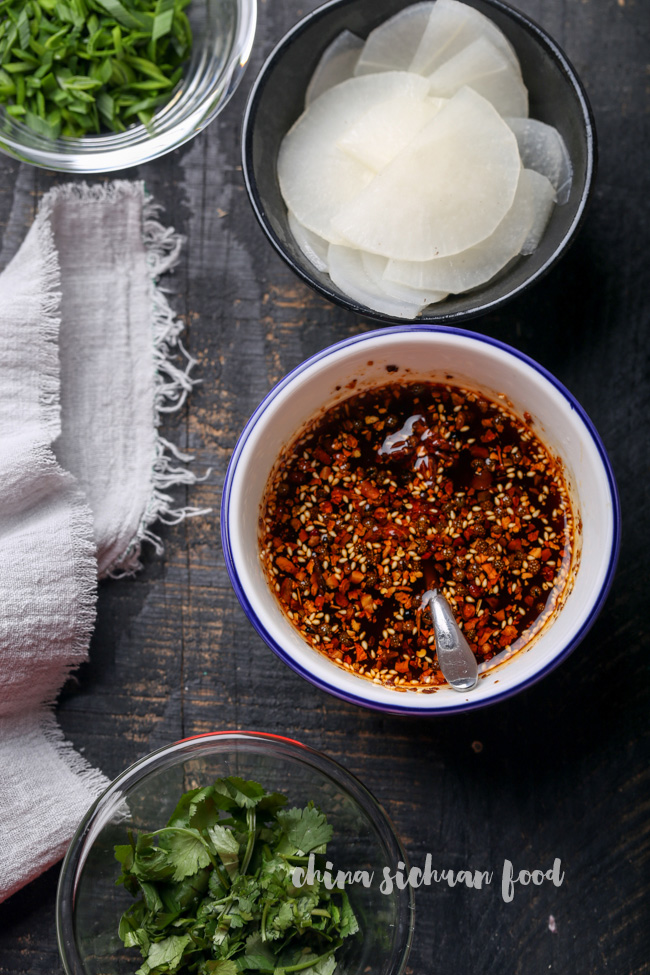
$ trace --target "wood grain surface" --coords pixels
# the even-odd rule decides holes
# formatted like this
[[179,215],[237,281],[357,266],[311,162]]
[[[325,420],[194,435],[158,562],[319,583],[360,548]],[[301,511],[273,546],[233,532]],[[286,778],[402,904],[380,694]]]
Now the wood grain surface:
[[[596,190],[584,228],[566,257],[536,288],[471,326],[516,346],[546,366],[575,394],[593,420],[609,452],[620,488],[624,525],[619,570],[604,610],[583,643],[557,671],[514,699],[469,715],[429,721],[385,717],[337,701],[296,676],[271,653],[249,625],[231,589],[220,545],[218,507],[228,458],[245,420],[273,383],[307,356],[343,337],[369,329],[372,324],[330,305],[306,288],[277,257],[257,225],[245,193],[240,162],[240,126],[245,100],[263,59],[286,30],[317,3],[268,0],[259,4],[259,27],[251,64],[238,92],[218,119],[188,146],[123,176],[143,179],[165,210],[165,219],[188,237],[181,262],[168,281],[202,380],[182,412],[166,419],[164,433],[193,454],[196,473],[213,472],[185,494],[192,504],[213,508],[210,515],[164,529],[165,555],[145,551],[145,569],[136,579],[102,583],[90,659],[64,689],[56,711],[65,733],[89,760],[111,777],[155,747],[190,734],[226,728],[244,728],[286,733],[333,756],[368,785],[391,816],[415,865],[430,851],[438,868],[494,870],[494,885],[482,891],[436,885],[417,891],[416,937],[408,969],[414,975],[546,975],[639,975],[650,971],[650,811],[649,478],[650,164],[650,7],[647,0],[518,0],[517,6],[548,30],[565,50],[584,82],[596,117],[600,156]],[[58,866],[0,906],[0,974],[61,973],[53,918]],[[1,157],[0,162],[0,267],[4,267],[26,234],[42,192],[67,178]],[[558,856],[566,875],[562,886],[524,887],[505,905],[497,880],[506,857],[519,868],[549,868]]]

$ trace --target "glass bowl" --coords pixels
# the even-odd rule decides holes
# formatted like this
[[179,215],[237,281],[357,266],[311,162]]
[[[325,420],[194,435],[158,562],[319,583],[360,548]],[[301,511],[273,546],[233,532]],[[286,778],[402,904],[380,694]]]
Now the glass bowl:
[[[374,310],[342,292],[325,272],[318,270],[305,256],[292,235],[277,176],[277,159],[282,139],[303,111],[306,87],[324,50],[340,32],[347,30],[365,39],[371,30],[409,4],[409,0],[330,0],[306,16],[285,35],[265,62],[250,93],[243,125],[243,170],[249,198],[257,218],[271,245],[302,280],[329,300],[360,315],[382,323],[403,324],[404,320]],[[529,94],[530,116],[557,128],[564,139],[572,161],[573,180],[568,201],[555,207],[538,247],[531,255],[515,259],[487,283],[464,293],[453,295],[424,309],[417,319],[418,323],[455,324],[496,309],[543,277],[565,252],[581,226],[592,190],[596,164],[596,132],[592,113],[579,76],[557,43],[528,17],[499,0],[465,0],[492,21],[504,32],[516,51]]]
[[223,108],[240,82],[250,54],[254,38],[257,12],[255,0],[194,0],[186,10],[192,27],[193,47],[190,63],[169,102],[158,111],[149,126],[137,123],[123,132],[72,138],[50,139],[35,132],[23,123],[7,115],[0,105],[0,150],[22,161],[56,171],[83,173],[99,173],[124,169],[150,161],[184,144],[210,123]]
[[120,915],[134,900],[122,887],[115,884],[121,868],[114,857],[114,845],[126,842],[127,829],[151,831],[165,824],[184,790],[209,784],[216,778],[232,774],[259,782],[269,790],[286,793],[290,805],[305,806],[310,799],[324,812],[335,831],[326,851],[336,870],[374,872],[372,885],[354,884],[347,889],[361,929],[359,934],[348,939],[339,953],[336,975],[401,975],[405,969],[413,932],[413,892],[411,887],[385,894],[379,889],[386,867],[393,873],[401,860],[406,863],[405,853],[386,814],[362,784],[338,764],[317,751],[284,737],[254,732],[219,732],[185,739],[147,755],[118,776],[87,813],[72,840],[61,871],[57,897],[57,927],[59,947],[66,975],[132,975],[142,962],[138,949],[125,949],[117,935]]

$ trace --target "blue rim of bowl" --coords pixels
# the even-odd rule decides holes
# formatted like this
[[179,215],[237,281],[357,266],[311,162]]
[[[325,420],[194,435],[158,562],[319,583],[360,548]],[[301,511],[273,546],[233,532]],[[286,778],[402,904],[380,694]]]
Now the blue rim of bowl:
[[[250,741],[262,741],[277,745],[291,753],[302,752],[309,756],[314,767],[338,784],[342,784],[378,825],[382,841],[386,844],[388,836],[394,844],[398,860],[405,864],[408,872],[409,860],[401,839],[391,819],[377,799],[361,780],[329,755],[295,739],[273,733],[247,730],[222,730],[188,736],[150,752],[129,766],[113,779],[92,804],[82,819],[69,845],[59,876],[56,899],[56,927],[59,952],[65,971],[70,975],[82,975],[84,969],[74,950],[73,965],[69,967],[70,959],[66,936],[74,937],[71,922],[74,906],[77,872],[84,862],[81,858],[82,846],[96,813],[107,797],[120,791],[137,770],[145,769],[165,754],[171,755],[183,751],[183,747],[205,740],[206,744],[213,740]],[[415,918],[415,900],[413,886],[408,886],[404,920],[407,928],[407,936],[395,975],[403,975],[413,942]]]
[[[29,130],[30,138],[34,138],[36,144],[27,148],[17,139],[0,131],[0,151],[10,157],[29,164],[55,171],[90,175],[117,171],[150,162],[186,144],[210,124],[228,103],[242,79],[253,46],[257,22],[257,0],[246,0],[242,13],[239,18],[229,57],[218,78],[213,79],[209,91],[203,93],[201,100],[185,117],[168,129],[165,123],[166,117],[175,100],[174,96],[157,114],[154,120],[160,122],[162,130],[150,137],[142,124],[131,126],[123,133],[106,133],[88,138],[77,138],[49,140]],[[13,126],[20,129],[21,124],[12,119]],[[0,124],[4,118],[4,112],[0,112]],[[220,84],[214,88],[214,81]]]
[[[499,297],[481,303],[474,308],[421,316],[418,320],[425,324],[457,323],[483,315],[501,306],[526,290],[548,273],[572,243],[584,221],[593,189],[597,164],[597,146],[595,120],[585,89],[571,62],[558,44],[541,26],[514,8],[498,0],[483,0],[487,3],[509,17],[536,39],[557,64],[575,92],[582,111],[587,146],[585,184],[574,218],[556,249],[538,269],[517,287]],[[253,131],[259,103],[267,81],[267,76],[293,42],[305,29],[325,16],[333,8],[345,6],[350,0],[330,0],[296,23],[281,39],[267,58],[258,74],[247,100],[242,126],[242,168],[248,196],[257,219],[272,246],[289,267],[308,285],[329,300],[359,315],[381,323],[395,324],[395,318],[373,310],[335,291],[314,278],[299,264],[294,261],[275,232],[267,216],[263,201],[259,192],[253,166]]]
[[[269,391],[248,420],[236,444],[227,469],[223,490],[220,515],[222,544],[227,571],[234,590],[250,623],[275,654],[296,673],[320,689],[349,703],[387,714],[427,717],[465,712],[500,702],[535,684],[562,663],[585,637],[601,610],[612,584],[620,547],[620,500],[611,464],[602,441],[591,420],[579,402],[555,376],[526,354],[494,338],[469,330],[425,323],[412,323],[368,332],[345,339],[311,356],[292,370]],[[579,415],[595,445],[606,475],[612,504],[612,543],[603,584],[587,618],[569,642],[554,659],[532,676],[521,681],[515,686],[496,693],[488,699],[474,702],[463,699],[456,704],[443,708],[411,707],[398,704],[390,705],[367,700],[364,696],[344,691],[334,683],[315,676],[282,648],[261,623],[241,583],[233,557],[230,537],[229,510],[233,479],[238,460],[257,421],[282,390],[307,369],[336,352],[374,338],[390,335],[404,336],[405,332],[429,332],[456,336],[486,344],[517,358],[544,378],[565,398],[570,408]]]

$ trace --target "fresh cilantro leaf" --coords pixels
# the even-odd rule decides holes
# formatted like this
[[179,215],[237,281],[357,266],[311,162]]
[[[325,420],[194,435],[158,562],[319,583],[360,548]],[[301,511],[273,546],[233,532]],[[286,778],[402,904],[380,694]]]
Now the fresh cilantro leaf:
[[268,938],[278,938],[287,930],[294,920],[293,908],[291,903],[285,901],[270,911],[266,929]]
[[235,801],[238,806],[242,808],[251,808],[255,806],[266,796],[266,792],[262,786],[257,783],[251,781],[247,781],[235,776],[231,776],[225,782],[228,793]]
[[138,901],[121,916],[118,932],[120,938],[127,947],[139,947],[146,955],[149,947],[149,939],[142,926],[146,913],[146,906],[143,901]]
[[[194,819],[201,819],[205,807],[209,805],[213,809],[215,805],[211,802],[213,794],[212,787],[194,789],[187,792],[181,797],[167,825],[171,826],[186,827],[191,825],[203,829],[203,823],[197,823]],[[214,821],[218,820],[218,811],[214,815]]]
[[268,793],[260,801],[257,807],[258,811],[273,815],[287,803],[287,797],[280,793]]
[[196,873],[176,883],[169,883],[157,886],[166,911],[175,917],[200,902],[202,896],[206,892],[212,872],[205,868]]
[[218,961],[206,961],[202,970],[207,975],[239,975],[240,970],[237,964],[230,960],[223,959]]
[[299,924],[306,925],[312,922],[312,912],[318,909],[320,898],[318,892],[314,892],[301,895],[296,901],[294,909],[296,918]]
[[200,869],[208,866],[211,861],[209,851],[205,840],[198,831],[191,828],[170,827],[163,830],[160,840],[174,869],[172,880],[179,881],[194,874]]
[[214,790],[212,788],[201,790],[201,795],[192,805],[190,811],[190,825],[195,828],[200,830],[204,830],[218,823],[223,806],[214,794]]
[[163,903],[161,898],[155,885],[148,882],[142,882],[140,885],[144,898],[147,909],[150,913],[155,914],[163,909]]
[[226,889],[219,875],[216,871],[210,872],[209,881],[209,890],[212,898],[217,901],[224,897],[226,894]]
[[264,861],[260,870],[259,883],[267,891],[274,892],[277,896],[281,896],[288,884],[292,881],[293,873],[293,869],[282,856],[276,856]]
[[230,929],[235,929],[242,928],[246,919],[242,918],[239,914],[232,910],[227,916],[228,924],[229,922]]
[[114,853],[115,857],[122,866],[123,872],[125,874],[131,871],[133,867],[134,855],[134,846],[131,844],[125,844],[123,845],[116,845],[114,848]]
[[243,875],[238,877],[234,882],[231,889],[231,897],[237,901],[239,908],[241,914],[251,914],[260,892],[260,887],[254,877]]
[[133,862],[132,873],[140,883],[148,881],[158,881],[171,878],[174,872],[174,867],[170,860],[168,852],[154,844],[151,834],[142,834],[138,838]]
[[182,935],[171,935],[161,941],[152,943],[149,948],[144,964],[137,970],[136,975],[156,975],[160,972],[173,973],[178,971],[185,949],[192,940],[188,934]]
[[314,964],[304,971],[301,975],[332,975],[338,965],[334,954],[332,953]]
[[340,937],[344,938],[356,934],[359,930],[359,924],[350,903],[349,898],[346,892],[342,890],[341,895],[341,913],[339,933]]
[[225,867],[228,873],[231,877],[236,873],[239,861],[239,855],[240,845],[232,831],[220,825],[215,825],[207,828],[208,835],[216,852],[219,856]]
[[272,972],[275,967],[276,961],[276,956],[269,944],[263,941],[260,933],[256,932],[247,938],[245,951],[239,962],[240,965],[243,970],[258,970],[264,972]]
[[311,803],[303,809],[294,808],[287,810],[278,811],[277,818],[283,829],[287,841],[293,853],[303,856],[328,843],[332,836],[332,827],[328,824],[325,816]]

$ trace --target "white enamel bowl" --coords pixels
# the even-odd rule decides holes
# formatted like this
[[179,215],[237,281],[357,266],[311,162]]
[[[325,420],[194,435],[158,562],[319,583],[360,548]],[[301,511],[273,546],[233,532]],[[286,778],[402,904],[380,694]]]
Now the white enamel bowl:
[[[616,485],[604,447],[589,418],[571,394],[541,366],[513,348],[477,333],[415,324],[372,332],[343,341],[306,360],[273,388],[249,420],[237,444],[227,472],[222,505],[222,540],[230,580],[251,623],[272,649],[292,669],[322,689],[353,703],[390,713],[427,715],[468,710],[502,700],[534,683],[563,661],[587,633],[603,604],[612,579],[618,553],[620,516]],[[578,556],[571,571],[572,585],[563,604],[534,640],[505,663],[483,674],[475,691],[461,694],[446,686],[432,693],[397,691],[348,672],[308,645],[288,621],[265,579],[259,556],[258,521],[265,485],[283,447],[319,412],[351,394],[347,384],[356,379],[355,391],[401,379],[449,382],[484,392],[493,398],[503,394],[518,415],[531,414],[534,430],[550,451],[561,458],[570,488],[576,523]],[[398,366],[398,371],[387,372],[386,366]]]

